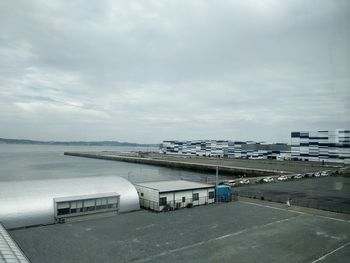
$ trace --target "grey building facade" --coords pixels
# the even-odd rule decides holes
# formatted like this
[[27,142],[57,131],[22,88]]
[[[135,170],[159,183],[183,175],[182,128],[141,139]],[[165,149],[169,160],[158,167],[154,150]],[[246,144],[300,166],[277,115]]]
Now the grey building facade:
[[343,163],[350,164],[350,130],[342,129],[338,129],[336,130],[328,131],[324,130],[320,131],[299,131],[291,133],[291,147],[292,158],[296,160],[316,161],[333,162]]

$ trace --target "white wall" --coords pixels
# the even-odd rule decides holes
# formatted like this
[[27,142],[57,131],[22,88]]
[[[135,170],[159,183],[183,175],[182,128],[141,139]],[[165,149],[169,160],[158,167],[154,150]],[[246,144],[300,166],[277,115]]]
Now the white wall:
[[159,204],[158,206],[159,200],[159,193],[157,190],[148,188],[146,187],[135,185],[135,187],[138,193],[140,200],[140,205],[146,208],[150,208],[154,210],[159,210]]
[[[164,193],[160,193],[156,190],[148,188],[141,186],[135,185],[140,198],[140,205],[147,208],[150,208],[157,211],[162,211],[165,206],[159,206],[159,199],[163,197],[167,197],[167,202],[171,207],[176,208],[176,203],[181,203],[178,207],[186,207],[191,202],[194,206],[201,205],[208,203],[215,203],[215,198],[209,200],[209,192],[212,191],[214,192],[214,187],[209,189],[188,190]],[[199,200],[193,202],[193,193],[199,193]],[[185,202],[182,202],[182,197],[185,197]],[[143,193],[143,196],[140,194]]]
[[[168,193],[160,193],[160,197],[167,197],[167,201],[172,207],[176,207],[176,203],[181,203],[181,207],[186,207],[188,203],[192,203],[195,207],[197,205],[202,205],[208,203],[212,203],[216,200],[213,198],[214,199],[209,199],[209,193],[210,191],[214,191],[214,187],[210,189],[202,189],[192,190],[180,191]],[[199,200],[195,201],[193,201],[193,193],[198,193],[199,195]],[[182,202],[182,197],[185,197],[185,202]]]

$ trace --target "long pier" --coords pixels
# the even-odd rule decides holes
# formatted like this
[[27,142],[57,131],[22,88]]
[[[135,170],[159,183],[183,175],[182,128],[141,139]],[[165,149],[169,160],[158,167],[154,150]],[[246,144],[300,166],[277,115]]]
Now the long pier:
[[157,158],[139,157],[124,155],[115,154],[111,154],[107,152],[64,152],[64,156],[65,155],[90,158],[108,160],[128,162],[160,166],[178,169],[192,170],[202,172],[211,173],[215,172],[217,166],[218,166],[221,174],[237,176],[245,175],[249,177],[266,176],[270,176],[275,175],[280,173],[280,171],[273,170],[261,169],[242,167],[228,166],[217,164],[203,163],[187,161],[173,160],[166,160]]

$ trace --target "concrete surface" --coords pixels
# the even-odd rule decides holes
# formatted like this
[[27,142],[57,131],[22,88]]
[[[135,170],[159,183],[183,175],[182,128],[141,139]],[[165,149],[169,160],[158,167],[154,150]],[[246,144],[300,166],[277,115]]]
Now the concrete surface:
[[259,198],[264,197],[264,199],[276,202],[286,202],[287,198],[292,198],[292,203],[297,205],[302,206],[350,214],[350,177],[319,177],[317,178],[306,178],[290,181],[261,184],[254,184],[254,185],[238,187],[234,189],[241,196]]
[[215,173],[216,166],[219,166],[220,173],[236,176],[270,176],[281,172],[288,173],[302,173],[326,170],[334,171],[349,168],[349,165],[334,163],[327,163],[323,165],[319,162],[286,161],[268,160],[259,160],[224,158],[215,158],[191,156],[185,156],[167,155],[155,153],[151,153],[141,157],[135,152],[127,153],[108,151],[98,152],[66,152],[63,154],[74,156],[92,158],[120,161],[139,163],[169,167],[179,169],[193,170],[210,173]]
[[209,205],[196,208],[179,210],[165,213],[156,213],[145,211],[140,211],[106,218],[102,218],[58,225],[54,225],[14,230],[9,232],[32,262],[176,262],[329,262],[346,262],[350,253],[350,215],[340,214],[306,208],[294,207],[287,209],[285,205],[243,198],[239,201],[217,205]]

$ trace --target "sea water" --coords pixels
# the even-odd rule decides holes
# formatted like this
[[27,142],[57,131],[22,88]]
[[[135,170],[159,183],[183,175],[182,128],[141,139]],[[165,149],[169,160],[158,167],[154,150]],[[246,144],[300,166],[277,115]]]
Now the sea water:
[[164,180],[173,180],[182,179],[203,182],[208,178],[213,179],[214,175],[203,173],[194,172],[157,166],[115,161],[104,160],[70,156],[64,156],[64,151],[138,151],[157,150],[157,148],[141,147],[91,146],[67,146],[43,145],[0,144],[0,181],[23,180],[29,180],[55,178],[88,177],[89,176],[118,176],[126,178],[133,183]]

